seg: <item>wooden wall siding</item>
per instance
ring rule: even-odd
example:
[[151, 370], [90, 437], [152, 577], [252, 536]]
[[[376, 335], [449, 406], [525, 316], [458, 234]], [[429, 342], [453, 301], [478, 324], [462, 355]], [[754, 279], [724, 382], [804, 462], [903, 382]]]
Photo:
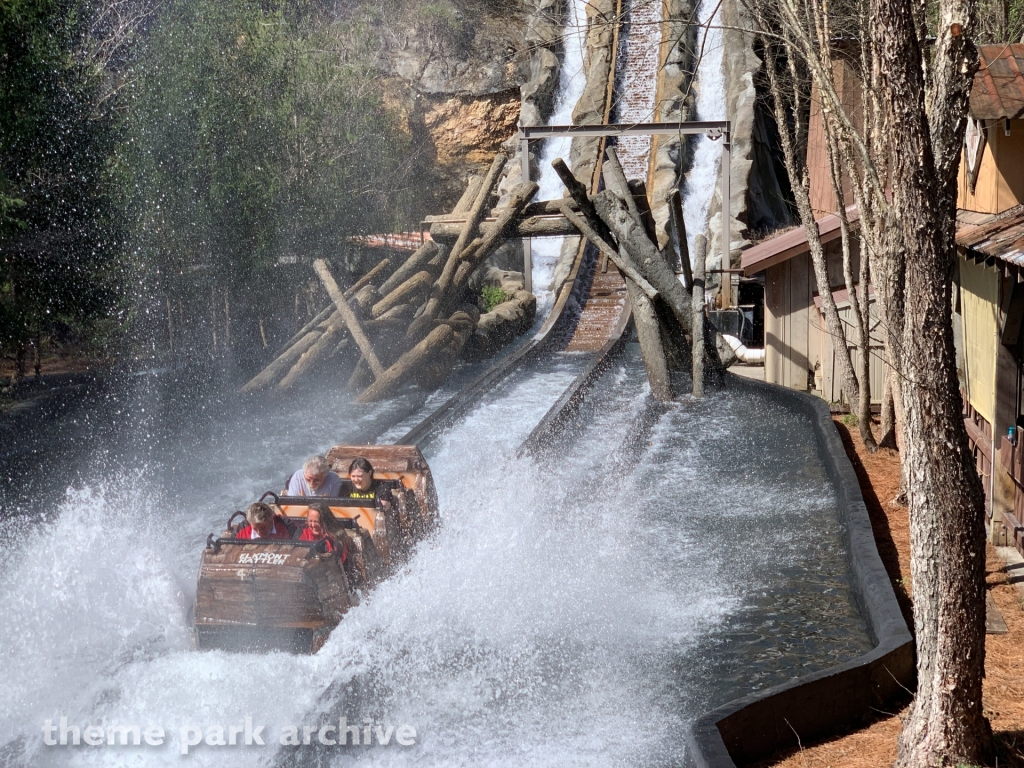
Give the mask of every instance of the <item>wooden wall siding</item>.
[[[821, 358], [822, 364], [816, 376], [820, 396], [830, 402], [845, 402], [842, 392], [842, 382], [836, 371], [836, 348], [830, 335], [826, 332], [824, 316], [819, 312], [815, 312], [815, 321], [821, 329]], [[870, 346], [869, 379], [872, 403], [881, 403], [886, 369], [884, 342], [876, 302], [870, 298], [868, 308], [870, 321], [869, 328]], [[855, 370], [859, 368], [859, 353], [860, 333], [853, 321], [849, 301], [838, 304], [840, 320], [843, 324], [847, 342]]]
[[961, 319], [964, 349], [965, 383], [969, 404], [989, 423], [994, 421], [996, 386], [996, 360], [999, 325], [999, 273], [995, 270], [960, 259], [959, 263], [960, 271], [960, 293]]
[[966, 170], [966, 162], [961, 162], [958, 179], [958, 207], [985, 213], [1000, 213], [1024, 201], [1024, 120], [1012, 120], [1011, 125], [1011, 135], [1005, 137], [1003, 123], [989, 124], [987, 131], [987, 142], [982, 158], [975, 190], [971, 193]]
[[[808, 131], [807, 164], [810, 177], [810, 202], [816, 218], [837, 211], [838, 206], [832, 187], [825, 141], [819, 94], [817, 87], [812, 85], [812, 90]], [[858, 128], [862, 122], [862, 87], [859, 79], [843, 59], [836, 59], [834, 64], [836, 88], [844, 109]], [[850, 178], [843, 174], [843, 191], [846, 206], [854, 203]]]
[[804, 391], [808, 390], [809, 373], [817, 362], [818, 342], [818, 329], [811, 324], [811, 313], [816, 312], [813, 301], [814, 279], [809, 256], [804, 254], [770, 268], [766, 271], [765, 292], [765, 381]]

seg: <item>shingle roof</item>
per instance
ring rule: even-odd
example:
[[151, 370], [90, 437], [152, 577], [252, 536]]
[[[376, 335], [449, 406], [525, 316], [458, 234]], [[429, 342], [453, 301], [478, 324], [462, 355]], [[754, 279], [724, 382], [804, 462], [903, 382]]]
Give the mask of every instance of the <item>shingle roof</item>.
[[979, 46], [979, 69], [975, 76], [970, 96], [970, 114], [976, 119], [1015, 119], [1024, 116], [1024, 43]]

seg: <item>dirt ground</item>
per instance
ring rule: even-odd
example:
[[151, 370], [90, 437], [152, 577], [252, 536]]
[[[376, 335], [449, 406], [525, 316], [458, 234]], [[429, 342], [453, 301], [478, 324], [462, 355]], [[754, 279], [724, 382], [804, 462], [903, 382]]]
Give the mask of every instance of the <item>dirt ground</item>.
[[[41, 361], [41, 375], [76, 373], [86, 373], [109, 367], [110, 361], [71, 355], [43, 355]], [[0, 358], [0, 384], [4, 384], [14, 372], [14, 360], [9, 358]], [[30, 355], [26, 361], [25, 372], [26, 380], [31, 380], [34, 376], [34, 363]]]
[[[983, 696], [985, 709], [993, 729], [999, 766], [1024, 768], [1024, 603], [1019, 588], [1009, 583], [1005, 566], [993, 548], [988, 546], [987, 579], [990, 594], [1007, 624], [1009, 634], [986, 636], [986, 677]], [[892, 579], [897, 596], [905, 615], [910, 618], [909, 528], [906, 508], [892, 503], [899, 487], [899, 457], [895, 451], [881, 450], [873, 455], [865, 452], [860, 436], [837, 420], [836, 424], [858, 475], [883, 562]], [[818, 744], [805, 744], [799, 749], [757, 764], [758, 768], [881, 768], [895, 761], [904, 712], [879, 715], [879, 719], [867, 727], [848, 735]]]

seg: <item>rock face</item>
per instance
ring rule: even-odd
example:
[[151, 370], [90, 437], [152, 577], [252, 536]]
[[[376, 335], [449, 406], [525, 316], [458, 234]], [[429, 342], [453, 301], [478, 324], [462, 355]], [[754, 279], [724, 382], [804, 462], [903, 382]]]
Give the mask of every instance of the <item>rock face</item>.
[[525, 290], [523, 273], [515, 271], [501, 270], [492, 267], [480, 271], [475, 283], [481, 286], [486, 285], [501, 287], [510, 299], [494, 307], [491, 311], [481, 315], [474, 332], [467, 342], [463, 354], [467, 359], [481, 359], [491, 356], [499, 349], [530, 329], [536, 317], [536, 297]]
[[418, 200], [419, 215], [450, 209], [463, 191], [468, 176], [486, 170], [497, 148], [515, 133], [520, 114], [520, 88], [529, 80], [533, 66], [527, 42], [531, 12], [537, 0], [513, 0], [503, 3], [482, 3], [463, 0], [441, 0], [426, 5], [410, 7], [400, 26], [395, 27], [379, 57], [378, 66], [387, 77], [386, 100], [393, 111], [401, 115], [416, 150], [414, 177], [421, 194]]

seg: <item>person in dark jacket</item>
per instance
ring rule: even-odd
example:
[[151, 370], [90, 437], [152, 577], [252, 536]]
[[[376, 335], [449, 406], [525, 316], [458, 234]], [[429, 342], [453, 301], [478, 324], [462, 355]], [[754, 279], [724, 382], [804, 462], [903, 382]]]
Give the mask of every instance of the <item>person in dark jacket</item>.
[[238, 530], [235, 534], [235, 539], [259, 539], [286, 540], [291, 538], [291, 532], [284, 518], [275, 514], [270, 506], [264, 503], [257, 502], [250, 505], [246, 513], [246, 517], [248, 524]]
[[352, 461], [349, 467], [349, 482], [342, 485], [341, 492], [342, 496], [354, 499], [365, 499], [368, 506], [380, 506], [385, 509], [391, 508], [394, 504], [394, 498], [390, 487], [374, 479], [374, 469], [372, 465], [366, 458], [358, 457]]

